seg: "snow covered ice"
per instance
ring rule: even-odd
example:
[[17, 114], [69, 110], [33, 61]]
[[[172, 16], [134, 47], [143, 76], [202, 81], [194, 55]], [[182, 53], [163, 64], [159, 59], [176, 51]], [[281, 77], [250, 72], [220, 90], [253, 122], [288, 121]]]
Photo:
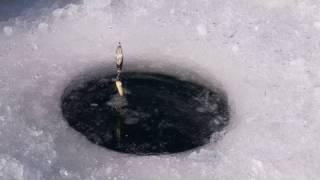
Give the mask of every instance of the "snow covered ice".
[[[119, 0], [88, 0], [67, 2], [43, 0], [25, 4], [23, 0], [17, 0], [10, 4], [6, 1], [0, 1], [0, 176], [0, 180], [96, 180], [115, 179], [119, 180], [134, 179], [138, 180], [161, 179], [239, 179], [318, 179], [320, 175], [320, 120], [320, 2], [316, 0], [213, 0], [184, 0], [180, 1], [158, 0], [123, 1]], [[78, 75], [98, 67], [112, 68], [114, 49], [119, 40], [123, 45], [126, 63], [136, 64], [136, 70], [150, 68], [155, 71], [170, 73], [186, 79], [186, 70], [197, 74], [209, 84], [219, 84], [227, 93], [230, 101], [232, 112], [231, 124], [220, 141], [184, 153], [161, 156], [134, 156], [116, 153], [92, 144], [80, 134], [69, 127], [62, 117], [60, 107], [61, 94], [68, 83]]]

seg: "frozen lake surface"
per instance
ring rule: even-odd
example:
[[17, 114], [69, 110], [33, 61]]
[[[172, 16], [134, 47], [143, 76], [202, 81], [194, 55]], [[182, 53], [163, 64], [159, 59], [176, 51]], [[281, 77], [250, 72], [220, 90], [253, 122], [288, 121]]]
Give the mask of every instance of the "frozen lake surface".
[[[214, 0], [184, 0], [180, 1], [158, 0], [135, 0], [131, 1], [111, 0], [55, 1], [39, 0], [32, 3], [22, 0], [12, 2], [0, 1], [0, 175], [0, 179], [9, 180], [94, 180], [115, 179], [119, 180], [182, 179], [247, 179], [318, 179], [320, 175], [320, 120], [320, 2], [316, 0]], [[159, 156], [135, 156], [117, 153], [90, 143], [85, 137], [68, 126], [61, 114], [60, 99], [64, 89], [71, 80], [83, 73], [99, 67], [115, 71], [113, 56], [117, 41], [122, 41], [127, 65], [129, 69], [166, 73], [178, 76], [183, 79], [196, 79], [208, 85], [217, 84], [227, 92], [231, 107], [231, 123], [218, 143], [211, 143], [198, 149], [179, 154]]]

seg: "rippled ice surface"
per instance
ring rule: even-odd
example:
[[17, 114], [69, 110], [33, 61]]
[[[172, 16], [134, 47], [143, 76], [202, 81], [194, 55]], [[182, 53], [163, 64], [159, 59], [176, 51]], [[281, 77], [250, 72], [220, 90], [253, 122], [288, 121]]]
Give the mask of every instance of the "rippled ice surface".
[[[320, 178], [320, 130], [320, 47], [320, 2], [316, 0], [263, 0], [219, 0], [211, 1], [199, 0], [179, 1], [151, 0], [129, 1], [83, 0], [74, 4], [44, 1], [38, 1], [26, 7], [17, 0], [10, 6], [1, 0], [0, 46], [0, 179], [9, 180], [76, 180], [135, 179], [139, 180], [160, 179], [233, 179], [237, 177], [241, 179], [314, 179]], [[187, 78], [186, 71], [191, 71], [201, 76], [207, 84], [218, 83], [228, 93], [232, 111], [231, 125], [222, 139], [216, 144], [212, 143], [194, 151], [173, 155], [140, 157], [115, 153], [92, 144], [81, 135], [67, 126], [60, 113], [59, 101], [64, 88], [73, 78], [82, 73], [98, 67], [114, 70], [113, 55], [115, 46], [118, 41], [122, 42], [125, 52], [127, 63], [135, 65], [137, 69], [142, 69], [174, 73], [183, 78]], [[24, 12], [13, 13], [4, 6]]]

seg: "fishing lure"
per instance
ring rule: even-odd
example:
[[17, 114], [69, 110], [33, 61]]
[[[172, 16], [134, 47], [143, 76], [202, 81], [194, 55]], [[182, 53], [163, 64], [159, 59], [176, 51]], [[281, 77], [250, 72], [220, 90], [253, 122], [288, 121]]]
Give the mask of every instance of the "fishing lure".
[[116, 84], [117, 89], [120, 96], [124, 96], [125, 93], [123, 88], [122, 83], [120, 79], [121, 71], [122, 73], [123, 61], [123, 51], [121, 45], [120, 41], [116, 49], [115, 56], [117, 71], [117, 75], [115, 84]]

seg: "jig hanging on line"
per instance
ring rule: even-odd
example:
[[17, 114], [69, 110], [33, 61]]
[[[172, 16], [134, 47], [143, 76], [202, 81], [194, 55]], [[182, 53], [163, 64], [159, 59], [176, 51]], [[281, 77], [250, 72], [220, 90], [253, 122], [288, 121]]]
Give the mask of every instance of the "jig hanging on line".
[[122, 81], [121, 83], [120, 76], [122, 71], [123, 61], [123, 51], [121, 45], [121, 44], [119, 41], [117, 48], [116, 47], [115, 57], [117, 69], [117, 73], [116, 82], [115, 81], [117, 89], [120, 96], [124, 96], [124, 90], [122, 86]]

